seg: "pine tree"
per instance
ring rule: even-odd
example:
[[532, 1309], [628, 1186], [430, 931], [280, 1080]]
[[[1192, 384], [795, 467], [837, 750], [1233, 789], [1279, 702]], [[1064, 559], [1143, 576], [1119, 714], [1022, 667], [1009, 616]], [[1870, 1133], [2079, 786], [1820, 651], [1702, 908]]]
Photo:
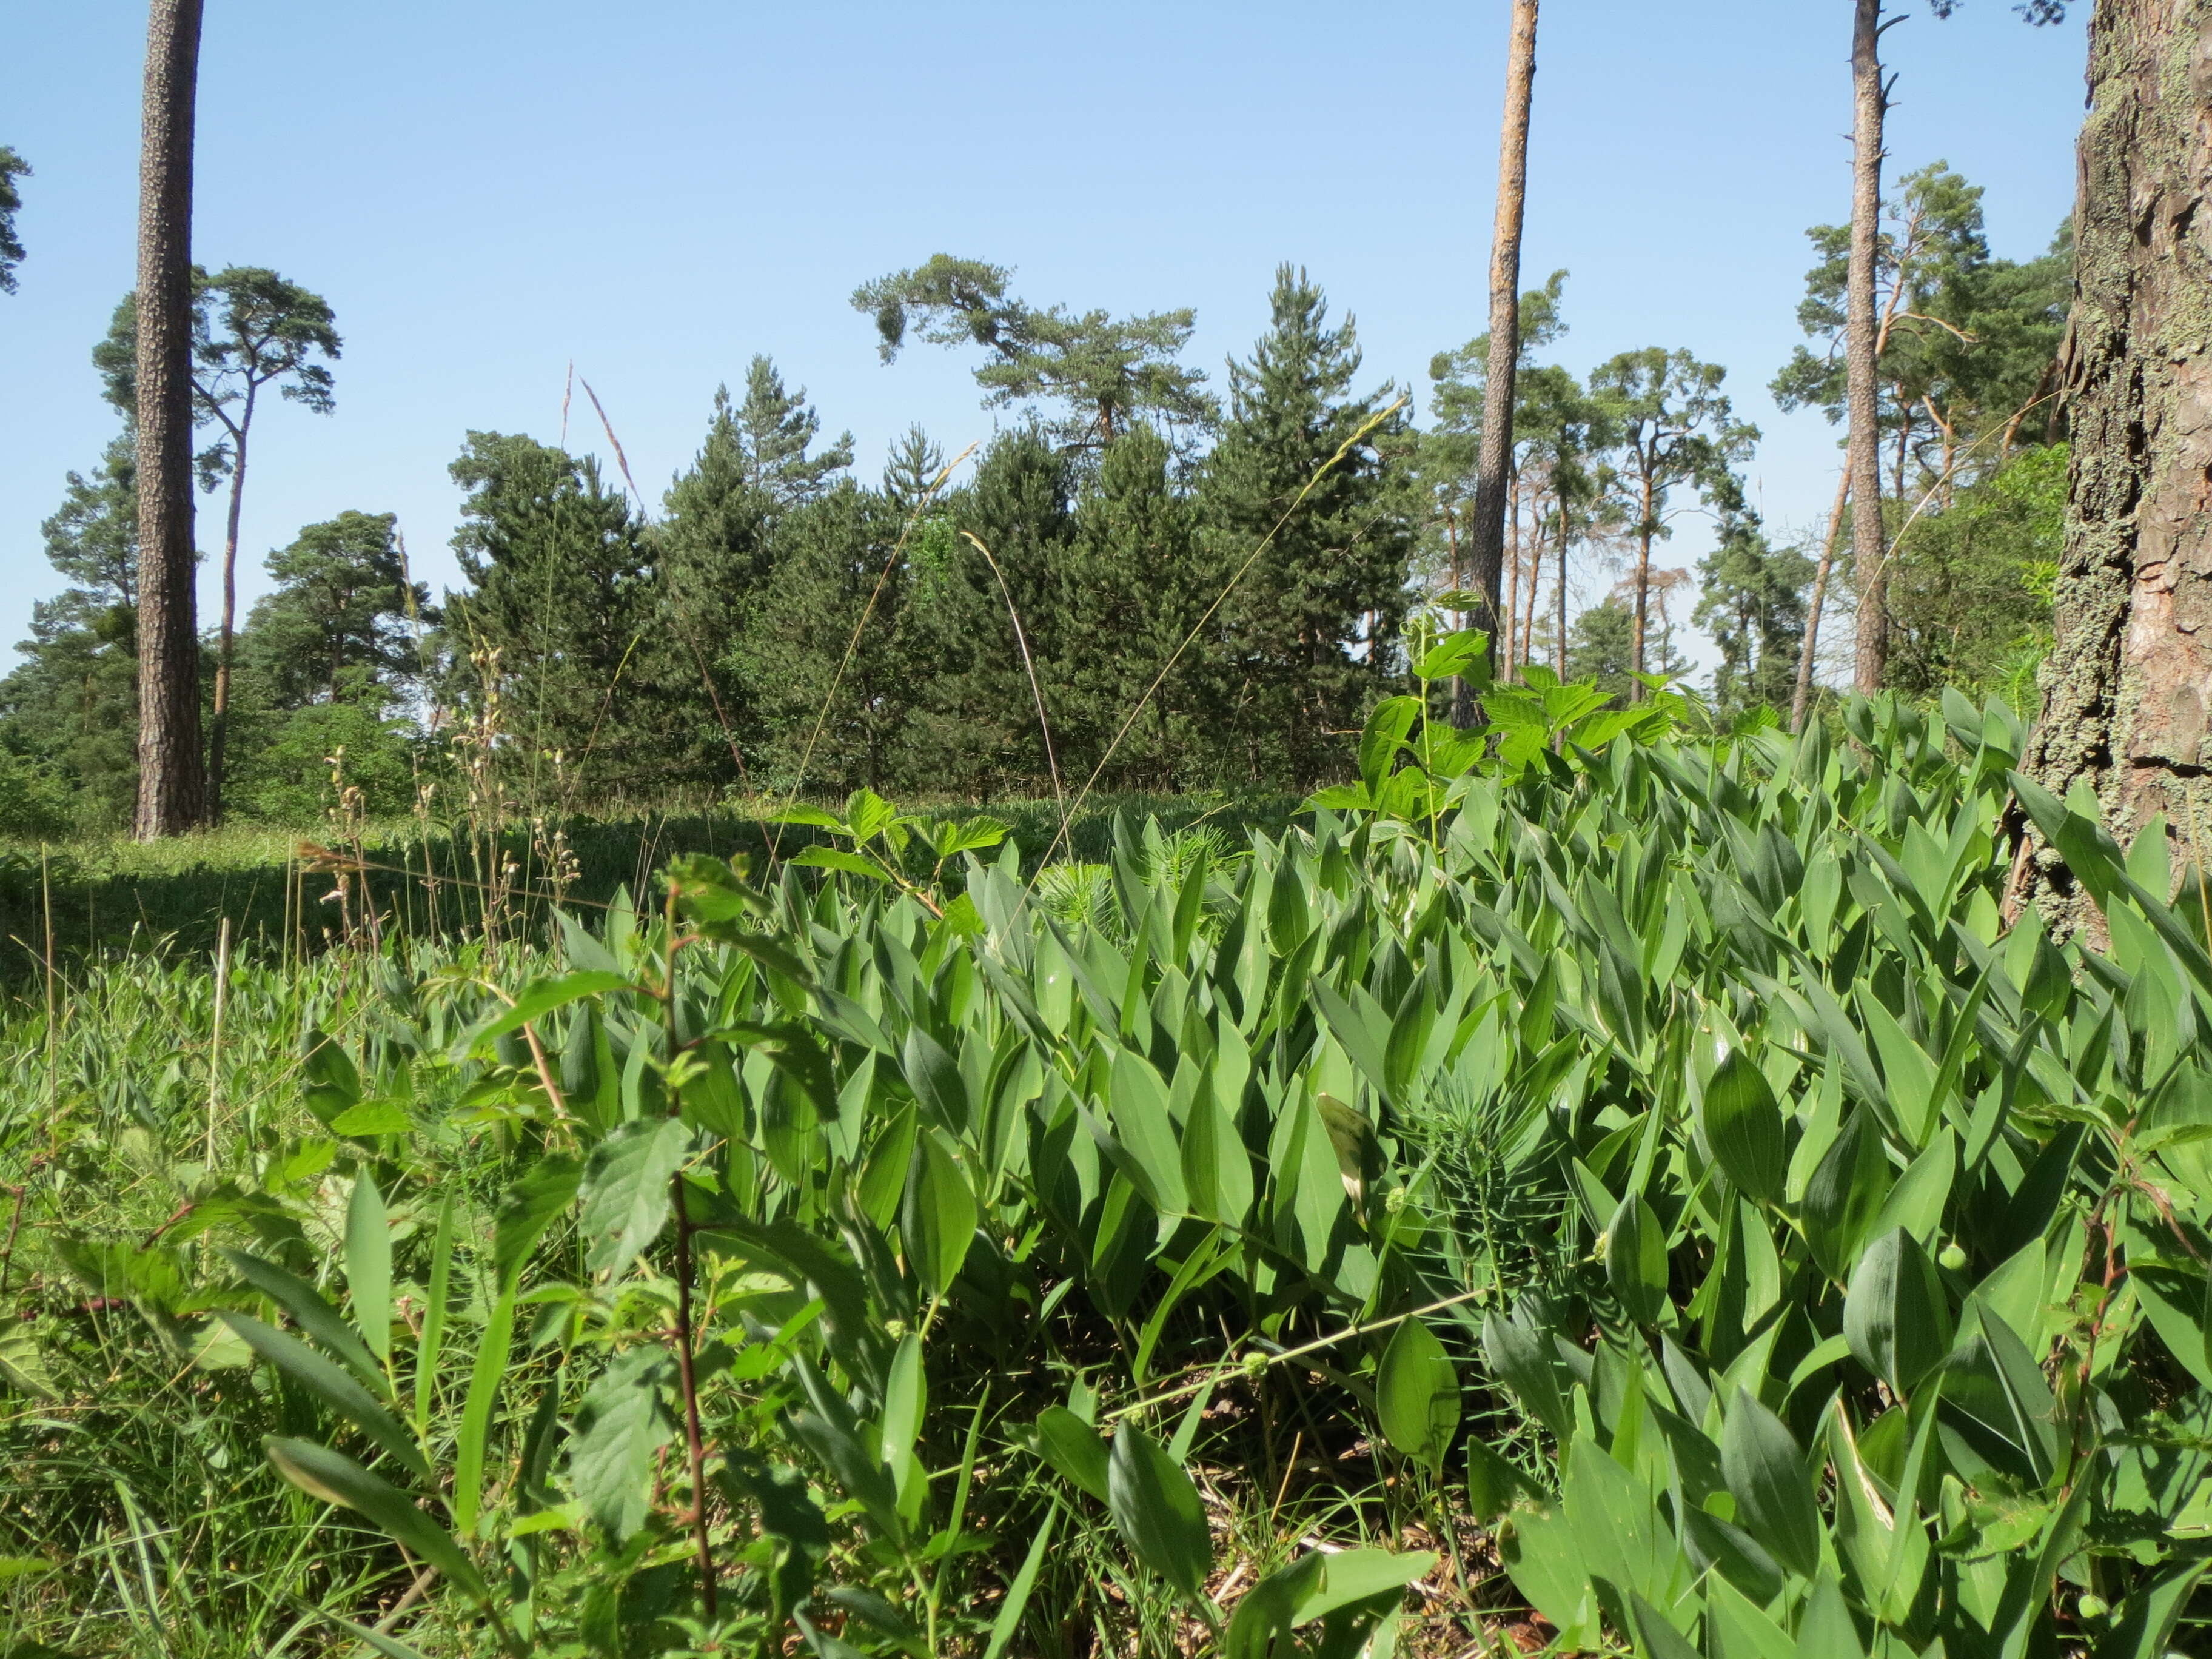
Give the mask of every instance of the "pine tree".
[[[817, 455], [808, 453], [821, 432], [819, 415], [806, 401], [805, 388], [788, 392], [769, 357], [757, 354], [749, 364], [744, 401], [733, 412], [731, 425], [748, 485], [768, 495], [779, 510], [819, 496], [853, 461], [853, 440], [848, 431]], [[727, 405], [726, 390], [717, 394], [717, 417]]]
[[651, 677], [659, 584], [649, 544], [623, 492], [604, 485], [595, 465], [518, 435], [471, 432], [450, 474], [469, 493], [453, 546], [471, 588], [448, 596], [445, 606], [446, 694], [463, 700], [481, 692], [485, 674], [497, 672], [513, 732], [528, 745], [532, 786], [550, 788], [556, 763], [572, 787], [592, 795], [658, 792], [670, 782], [668, 698]]
[[33, 173], [29, 163], [9, 146], [0, 144], [0, 293], [13, 294], [17, 287], [15, 271], [26, 255], [15, 224], [15, 216], [21, 207], [21, 196], [15, 181]]
[[1394, 416], [1314, 482], [1325, 464], [1383, 408], [1392, 388], [1352, 393], [1361, 361], [1353, 319], [1331, 327], [1325, 296], [1300, 268], [1280, 266], [1271, 300], [1272, 325], [1246, 362], [1231, 363], [1231, 415], [1200, 478], [1199, 497], [1208, 563], [1234, 590], [1216, 617], [1208, 719], [1216, 725], [1222, 767], [1252, 780], [1305, 787], [1344, 764], [1345, 738], [1394, 672], [1415, 521], [1407, 468], [1387, 459], [1404, 444], [1404, 425]]
[[1092, 450], [1109, 444], [1133, 422], [1150, 417], [1182, 435], [1203, 431], [1218, 418], [1218, 407], [1203, 388], [1204, 374], [1176, 362], [1195, 325], [1190, 308], [1117, 319], [1101, 309], [1077, 314], [1059, 305], [1039, 310], [1009, 295], [1010, 269], [939, 253], [913, 270], [894, 272], [862, 285], [852, 296], [853, 306], [876, 321], [882, 361], [893, 362], [911, 332], [930, 344], [982, 346], [992, 354], [975, 374], [988, 407], [1062, 404], [1066, 412], [1049, 427], [1058, 441]]
[[659, 679], [681, 691], [676, 701], [684, 712], [673, 764], [691, 777], [743, 782], [758, 738], [758, 720], [730, 660], [731, 649], [762, 600], [776, 560], [772, 531], [782, 505], [758, 480], [757, 461], [726, 388], [718, 390], [707, 435], [691, 466], [672, 482], [664, 498], [663, 516], [652, 532], [659, 580], [659, 598], [665, 626], [646, 645]]
[[[1216, 592], [1212, 564], [1201, 557], [1194, 503], [1176, 486], [1174, 455], [1169, 442], [1148, 427], [1139, 425], [1108, 446], [1079, 495], [1057, 591], [1056, 648], [1043, 672], [1060, 768], [1072, 790], [1103, 764], [1105, 787], [1174, 792], [1204, 775], [1204, 752], [1214, 738], [1204, 727], [1204, 657], [1178, 650]], [[1125, 723], [1129, 727], [1118, 749], [1112, 748]]]
[[[1003, 787], [1045, 787], [1050, 771], [1034, 694], [1009, 611], [1018, 616], [1033, 659], [1048, 664], [1071, 647], [1058, 611], [1067, 549], [1073, 532], [1073, 463], [1034, 422], [1002, 434], [986, 452], [969, 485], [948, 499], [939, 525], [920, 526], [911, 548], [916, 579], [908, 596], [911, 633], [929, 669], [908, 735], [906, 764], [914, 776], [978, 795]], [[990, 550], [988, 560], [966, 537], [971, 536]]]
[[945, 471], [945, 457], [941, 447], [930, 439], [925, 429], [916, 422], [895, 441], [883, 476], [882, 494], [902, 510], [910, 512], [929, 495]]
[[[917, 579], [912, 566], [892, 558], [908, 515], [886, 497], [847, 481], [785, 515], [776, 526], [776, 572], [717, 665], [730, 674], [757, 719], [752, 787], [758, 791], [847, 790], [864, 785], [885, 793], [910, 781], [903, 767], [908, 724], [927, 669], [918, 658], [910, 616]], [[925, 766], [920, 775], [942, 787]]]
[[1758, 514], [1745, 502], [1740, 481], [1731, 478], [1715, 491], [1719, 520], [1717, 545], [1701, 564], [1702, 592], [1692, 620], [1709, 632], [1722, 655], [1714, 679], [1714, 703], [1723, 714], [1763, 707], [1787, 715], [1807, 615], [1806, 592], [1813, 574], [1813, 562], [1796, 549], [1776, 549], [1768, 543]]
[[70, 472], [63, 504], [41, 526], [48, 560], [70, 585], [59, 595], [33, 603], [30, 639], [18, 644], [22, 661], [0, 682], [0, 743], [14, 752], [35, 758], [74, 797], [74, 815], [86, 829], [115, 829], [129, 824], [137, 793], [137, 632], [138, 526], [135, 440], [127, 431], [109, 443], [100, 466], [89, 476]]
[[332, 757], [347, 787], [360, 789], [372, 814], [404, 811], [411, 802], [413, 726], [404, 709], [421, 671], [415, 623], [428, 605], [427, 588], [410, 584], [397, 543], [395, 514], [346, 511], [334, 520], [304, 526], [291, 544], [269, 554], [264, 566], [277, 585], [256, 602], [239, 637], [234, 733], [235, 805], [249, 817], [292, 823], [309, 821], [329, 805]]

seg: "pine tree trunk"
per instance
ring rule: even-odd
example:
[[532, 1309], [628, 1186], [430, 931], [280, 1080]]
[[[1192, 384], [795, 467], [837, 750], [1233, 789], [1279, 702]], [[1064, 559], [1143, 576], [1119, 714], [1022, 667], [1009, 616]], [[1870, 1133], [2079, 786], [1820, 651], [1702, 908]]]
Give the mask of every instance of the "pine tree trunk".
[[[1502, 661], [1499, 609], [1504, 549], [1504, 518], [1513, 437], [1515, 381], [1519, 349], [1518, 286], [1538, 0], [1514, 0], [1500, 146], [1499, 173], [1490, 274], [1489, 349], [1475, 495], [1469, 530], [1471, 584], [1481, 604], [1474, 624], [1492, 636], [1493, 662]], [[1455, 724], [1473, 724], [1471, 701], [1462, 698], [1452, 712]]]
[[1888, 647], [1884, 538], [1879, 455], [1875, 271], [1878, 247], [1883, 133], [1886, 106], [1879, 53], [1881, 0], [1856, 0], [1852, 60], [1855, 95], [1852, 220], [1846, 283], [1846, 370], [1849, 421], [1847, 463], [1852, 495], [1853, 568], [1859, 592], [1854, 688], [1869, 696], [1882, 687]]
[[[1654, 489], [1648, 468], [1642, 485], [1641, 515], [1638, 526], [1638, 551], [1635, 574], [1632, 649], [1632, 676], [1641, 677], [1646, 671], [1646, 643], [1649, 604], [1650, 549], [1657, 527], [1655, 519]], [[1639, 678], [1632, 678], [1626, 700], [1632, 703], [1643, 701], [1647, 690]]]
[[1847, 465], [1839, 483], [1813, 581], [1794, 688], [1790, 726], [1793, 735], [1801, 731], [1808, 708], [1818, 638], [1826, 591], [1850, 494], [1850, 473]]
[[1518, 474], [1510, 475], [1506, 519], [1507, 543], [1504, 562], [1504, 599], [1493, 645], [1493, 658], [1501, 678], [1510, 679], [1517, 665], [1516, 651], [1521, 567], [1521, 491]]
[[1555, 598], [1556, 618], [1557, 672], [1563, 681], [1566, 678], [1569, 636], [1567, 573], [1569, 536], [1563, 505], [1561, 523], [1558, 541], [1558, 582]]
[[222, 605], [215, 682], [212, 699], [206, 792], [206, 821], [212, 826], [222, 823], [228, 726], [234, 652], [236, 595], [235, 572], [249, 434], [255, 388], [249, 386], [242, 418], [233, 431], [233, 465], [222, 577]]
[[190, 242], [196, 81], [202, 0], [151, 0], [144, 82], [137, 301], [137, 374], [140, 562], [138, 628], [140, 710], [137, 835], [146, 841], [189, 830], [202, 822], [204, 805], [193, 526]]
[[[2212, 708], [2212, 264], [2203, 242], [2206, 200], [2212, 178], [2212, 0], [2099, 0], [2089, 32], [2090, 108], [2078, 150], [2075, 295], [2061, 376], [2073, 437], [2069, 508], [2057, 592], [2055, 645], [2043, 671], [2044, 709], [2025, 769], [2062, 798], [2077, 782], [2095, 792], [2107, 823], [2124, 844], [2151, 814], [2163, 811], [2181, 842], [2181, 861], [2199, 860], [2212, 819], [2208, 708]], [[2027, 884], [2061, 927], [2093, 923], [2084, 900], [2048, 849], [2039, 849]]]

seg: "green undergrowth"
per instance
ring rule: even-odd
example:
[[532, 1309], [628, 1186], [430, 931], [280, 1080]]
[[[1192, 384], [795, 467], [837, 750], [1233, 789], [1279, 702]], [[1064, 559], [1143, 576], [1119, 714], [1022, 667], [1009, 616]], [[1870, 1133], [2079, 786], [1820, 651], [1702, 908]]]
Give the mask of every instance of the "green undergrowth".
[[[562, 905], [587, 911], [605, 906], [620, 890], [645, 891], [666, 860], [691, 852], [746, 860], [759, 872], [816, 839], [807, 828], [774, 823], [781, 800], [538, 817], [509, 811], [496, 823], [386, 822], [341, 832], [326, 821], [293, 828], [248, 823], [150, 843], [112, 837], [53, 844], [0, 843], [0, 987], [17, 988], [43, 974], [50, 921], [55, 959], [64, 964], [126, 955], [207, 956], [216, 949], [226, 919], [238, 951], [283, 961], [319, 951], [348, 935], [354, 915], [339, 914], [330, 878], [299, 883], [294, 860], [302, 842], [358, 853], [371, 867], [362, 874], [386, 929], [433, 938], [483, 933], [488, 915], [497, 930], [544, 940], [553, 909]], [[933, 807], [954, 819], [986, 813], [1007, 826], [1032, 872], [1044, 860], [1094, 862], [1105, 857], [1117, 815], [1155, 818], [1170, 831], [1207, 827], [1235, 838], [1256, 827], [1280, 830], [1299, 806], [1290, 795], [1092, 797], [1080, 804], [1062, 838], [1058, 803], [1047, 798]]]
[[[544, 937], [388, 932], [298, 958], [99, 962], [1, 1033], [1, 1601], [10, 1654], [509, 1654], [1462, 1656], [1543, 1647], [1686, 1659], [2164, 1655], [2200, 1644], [2212, 1534], [2212, 963], [2200, 886], [2177, 883], [2156, 824], [2130, 849], [2014, 774], [2024, 735], [2005, 707], [1852, 705], [1844, 734], [1704, 733], [1665, 696], [1623, 711], [1534, 672], [1529, 686], [1484, 688], [1484, 726], [1454, 732], [1417, 696], [1384, 702], [1360, 744], [1358, 781], [1323, 792], [1301, 822], [1232, 834], [1124, 815], [1052, 869], [999, 823], [902, 811], [867, 794], [794, 814], [812, 842], [769, 872], [699, 852]], [[2100, 907], [2110, 948], [2057, 939], [2005, 902], [2014, 809], [2034, 823]], [[1456, 638], [1423, 659], [1424, 679], [1480, 673], [1478, 643]]]

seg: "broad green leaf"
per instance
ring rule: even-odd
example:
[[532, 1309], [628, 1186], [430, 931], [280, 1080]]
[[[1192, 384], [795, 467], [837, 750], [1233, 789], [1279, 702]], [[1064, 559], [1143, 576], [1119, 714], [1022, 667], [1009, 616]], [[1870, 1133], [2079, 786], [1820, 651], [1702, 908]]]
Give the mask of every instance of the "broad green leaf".
[[1147, 1433], [1133, 1424], [1126, 1424], [1116, 1432], [1109, 1455], [1108, 1504], [1116, 1527], [1137, 1559], [1191, 1600], [1200, 1597], [1212, 1564], [1211, 1538], [1201, 1499], [1189, 1477]]
[[1522, 1402], [1558, 1440], [1565, 1443], [1573, 1433], [1573, 1424], [1548, 1352], [1548, 1338], [1516, 1316], [1508, 1318], [1493, 1310], [1486, 1316], [1483, 1330], [1484, 1352], [1493, 1372], [1504, 1379]]
[[553, 1011], [581, 1000], [635, 988], [621, 975], [603, 971], [580, 971], [530, 981], [510, 1006], [471, 1030], [456, 1048], [454, 1058], [487, 1052], [489, 1044]]
[[1115, 1138], [1136, 1165], [1149, 1203], [1168, 1215], [1187, 1212], [1190, 1206], [1182, 1170], [1182, 1153], [1170, 1109], [1168, 1091], [1152, 1065], [1132, 1048], [1124, 1047], [1115, 1054], [1111, 1067], [1108, 1091]]
[[913, 1474], [920, 1473], [912, 1451], [921, 1431], [927, 1407], [927, 1386], [919, 1334], [909, 1331], [902, 1340], [894, 1355], [884, 1387], [879, 1437], [882, 1458], [902, 1499]]
[[1067, 1408], [1055, 1406], [1041, 1412], [1036, 1425], [1038, 1452], [1050, 1466], [1079, 1489], [1103, 1504], [1109, 1501], [1109, 1456], [1107, 1444], [1093, 1427]]
[[1427, 1577], [1437, 1566], [1440, 1558], [1433, 1552], [1395, 1552], [1372, 1547], [1346, 1549], [1322, 1554], [1321, 1572], [1298, 1601], [1295, 1619], [1302, 1625], [1358, 1602], [1362, 1602], [1399, 1590]]
[[1582, 1555], [1566, 1518], [1555, 1510], [1549, 1512], [1522, 1510], [1514, 1514], [1510, 1525], [1501, 1529], [1498, 1538], [1499, 1556], [1517, 1590], [1560, 1632], [1559, 1643], [1563, 1651], [1596, 1648], [1599, 1640], [1598, 1610], [1591, 1583], [1591, 1565]]
[[1740, 1389], [1727, 1410], [1721, 1441], [1723, 1470], [1729, 1492], [1735, 1498], [1738, 1519], [1782, 1564], [1809, 1579], [1818, 1573], [1820, 1558], [1820, 1519], [1802, 1451], [1779, 1418]]
[[[1322, 1013], [1330, 1031], [1370, 1085], [1388, 1099], [1391, 1098], [1387, 1053], [1390, 1025], [1370, 1000], [1356, 990], [1352, 999], [1340, 994], [1323, 979], [1316, 977], [1310, 988], [1315, 1006]], [[1371, 1019], [1364, 1010], [1375, 1010]]]
[[1254, 1187], [1250, 1157], [1229, 1113], [1216, 1098], [1212, 1088], [1201, 1084], [1194, 1098], [1182, 1138], [1180, 1156], [1187, 1201], [1193, 1214], [1233, 1227], [1243, 1227], [1252, 1206]]
[[338, 1452], [304, 1440], [269, 1435], [263, 1446], [273, 1466], [289, 1481], [323, 1502], [355, 1510], [377, 1524], [388, 1535], [436, 1570], [465, 1594], [481, 1603], [487, 1596], [485, 1583], [458, 1541], [422, 1511], [406, 1494]]
[[1891, 1190], [1893, 1176], [1872, 1111], [1863, 1107], [1853, 1112], [1812, 1175], [1802, 1209], [1806, 1236], [1822, 1268], [1833, 1279], [1844, 1278]]
[[785, 861], [791, 866], [830, 869], [860, 877], [879, 884], [887, 883], [890, 878], [884, 868], [874, 860], [857, 853], [843, 848], [823, 846], [813, 846], [803, 849]]
[[786, 1420], [791, 1430], [829, 1469], [852, 1498], [858, 1502], [885, 1539], [896, 1543], [905, 1538], [905, 1525], [899, 1511], [896, 1488], [881, 1460], [863, 1442], [852, 1409], [805, 1354], [795, 1355], [790, 1364], [805, 1389], [811, 1410], [787, 1413]]
[[356, 1177], [349, 1205], [345, 1232], [345, 1255], [349, 1294], [355, 1320], [366, 1342], [380, 1363], [389, 1364], [392, 1314], [392, 1259], [389, 1221], [386, 1206], [372, 1176], [365, 1168]]
[[1893, 1227], [1903, 1229], [1923, 1243], [1934, 1237], [1940, 1228], [1956, 1171], [1956, 1140], [1949, 1127], [1940, 1128], [1896, 1182], [1869, 1229], [1868, 1237], [1876, 1237]]
[[1639, 1194], [1632, 1194], [1618, 1206], [1605, 1235], [1607, 1283], [1633, 1319], [1646, 1324], [1657, 1322], [1668, 1309], [1668, 1268], [1666, 1230], [1650, 1205]]
[[1739, 1048], [1729, 1054], [1705, 1087], [1702, 1120], [1706, 1142], [1724, 1172], [1743, 1194], [1765, 1205], [1778, 1202], [1784, 1196], [1788, 1167], [1788, 1151], [1781, 1111], [1767, 1079], [1746, 1051]]
[[2019, 1452], [2025, 1467], [2018, 1472], [2039, 1486], [2057, 1467], [2061, 1447], [2056, 1422], [2057, 1403], [2045, 1377], [2019, 1336], [2005, 1323], [1984, 1308], [1975, 1331], [1963, 1338], [1948, 1362], [1942, 1386], [1944, 1401], [1978, 1420]]
[[1510, 1462], [1477, 1436], [1472, 1434], [1463, 1444], [1468, 1464], [1468, 1492], [1470, 1513], [1478, 1524], [1486, 1526], [1508, 1511], [1528, 1488], [1525, 1479]]
[[1766, 1602], [1756, 1602], [1723, 1580], [1708, 1580], [1705, 1593], [1705, 1638], [1711, 1659], [1798, 1659], [1797, 1644], [1765, 1610]]
[[1696, 1648], [1643, 1596], [1632, 1591], [1628, 1597], [1638, 1654], [1644, 1659], [1699, 1659]]
[[1264, 1577], [1238, 1601], [1223, 1639], [1222, 1659], [1280, 1659], [1292, 1651], [1290, 1644], [1300, 1607], [1318, 1585], [1325, 1557], [1319, 1552], [1310, 1552]]
[[1384, 1437], [1401, 1454], [1434, 1470], [1439, 1468], [1462, 1413], [1459, 1378], [1439, 1339], [1417, 1317], [1401, 1322], [1379, 1361], [1375, 1386], [1378, 1418]]
[[1881, 1001], [1869, 984], [1859, 985], [1857, 1002], [1881, 1060], [1887, 1098], [1892, 1115], [1913, 1146], [1923, 1146], [1936, 1125], [1940, 1103], [1934, 1096], [1937, 1069]]
[[671, 1182], [689, 1152], [692, 1132], [674, 1118], [641, 1118], [621, 1125], [593, 1149], [582, 1176], [583, 1206], [580, 1221], [588, 1270], [596, 1274], [618, 1278], [658, 1238], [669, 1214], [672, 1200]]
[[654, 1455], [674, 1437], [676, 1425], [662, 1395], [676, 1380], [675, 1361], [664, 1348], [648, 1345], [619, 1353], [583, 1396], [569, 1446], [570, 1484], [591, 1516], [619, 1546], [644, 1526], [650, 1511]]
[[313, 1392], [395, 1458], [420, 1480], [431, 1481], [432, 1471], [409, 1431], [381, 1407], [355, 1376], [292, 1336], [248, 1316], [225, 1310], [216, 1316], [258, 1353]]
[[943, 1046], [918, 1024], [908, 1027], [902, 1049], [902, 1066], [906, 1080], [925, 1113], [939, 1126], [954, 1133], [965, 1133], [969, 1124], [969, 1102], [957, 1064]]
[[1899, 1396], [1909, 1396], [1923, 1379], [1945, 1361], [1952, 1348], [1953, 1327], [1948, 1303], [1933, 1265], [1910, 1232], [1900, 1227], [1884, 1234], [1868, 1248], [1851, 1276], [1844, 1309], [1844, 1334], [1854, 1356]]
[[933, 1125], [922, 1130], [915, 1151], [901, 1221], [908, 1259], [929, 1294], [941, 1296], [951, 1286], [973, 1243], [979, 1214], [976, 1201], [949, 1139]]

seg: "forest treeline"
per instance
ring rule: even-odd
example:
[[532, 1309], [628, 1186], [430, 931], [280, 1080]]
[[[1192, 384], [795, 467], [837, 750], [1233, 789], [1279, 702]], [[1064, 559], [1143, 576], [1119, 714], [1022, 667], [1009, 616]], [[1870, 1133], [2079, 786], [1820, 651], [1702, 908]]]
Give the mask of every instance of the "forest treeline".
[[[224, 811], [251, 820], [313, 823], [349, 789], [353, 810], [385, 816], [456, 800], [488, 754], [532, 805], [573, 808], [806, 788], [978, 798], [1054, 788], [1307, 788], [1337, 774], [1375, 697], [1402, 686], [1410, 633], [1459, 618], [1489, 341], [1437, 354], [1425, 386], [1403, 388], [1365, 375], [1355, 324], [1301, 268], [1278, 270], [1267, 331], [1215, 381], [1185, 362], [1192, 313], [1122, 317], [1024, 302], [1004, 268], [941, 256], [857, 290], [887, 362], [916, 343], [967, 351], [1000, 429], [965, 465], [915, 427], [876, 478], [766, 357], [716, 397], [696, 455], [647, 511], [624, 477], [525, 434], [469, 432], [450, 471], [466, 496], [454, 547], [465, 584], [435, 596], [410, 574], [400, 525], [374, 502], [307, 526], [264, 559], [271, 585], [240, 622], [207, 630], [204, 684]], [[1661, 346], [1623, 352], [1580, 376], [1549, 358], [1565, 326], [1565, 272], [1523, 297], [1498, 666], [1535, 665], [1633, 698], [1642, 675], [1686, 674], [1683, 629], [1705, 629], [1720, 659], [1706, 690], [1721, 719], [1787, 717], [1823, 559], [1832, 649], [1855, 590], [1845, 512], [1792, 540], [1763, 526], [1743, 483], [1759, 434], [1735, 412], [1721, 367]], [[1954, 683], [2027, 702], [2047, 635], [2067, 470], [2052, 370], [2069, 287], [2069, 247], [2018, 262], [1991, 252], [1977, 188], [1940, 163], [1903, 177], [1886, 208], [1880, 277], [1888, 683], [1915, 696]], [[0, 683], [0, 832], [45, 836], [127, 825], [136, 790], [137, 548], [131, 301], [93, 355], [123, 428], [45, 523], [46, 552], [65, 586], [38, 605], [20, 665]], [[331, 408], [339, 338], [327, 304], [270, 271], [198, 272], [194, 386], [203, 486], [228, 495], [231, 565], [257, 398]], [[1778, 402], [1843, 417], [1844, 228], [1819, 226], [1800, 316], [1808, 342], [1771, 381]], [[1668, 541], [1690, 514], [1717, 524], [1715, 548], [1694, 571], [1669, 565]]]

